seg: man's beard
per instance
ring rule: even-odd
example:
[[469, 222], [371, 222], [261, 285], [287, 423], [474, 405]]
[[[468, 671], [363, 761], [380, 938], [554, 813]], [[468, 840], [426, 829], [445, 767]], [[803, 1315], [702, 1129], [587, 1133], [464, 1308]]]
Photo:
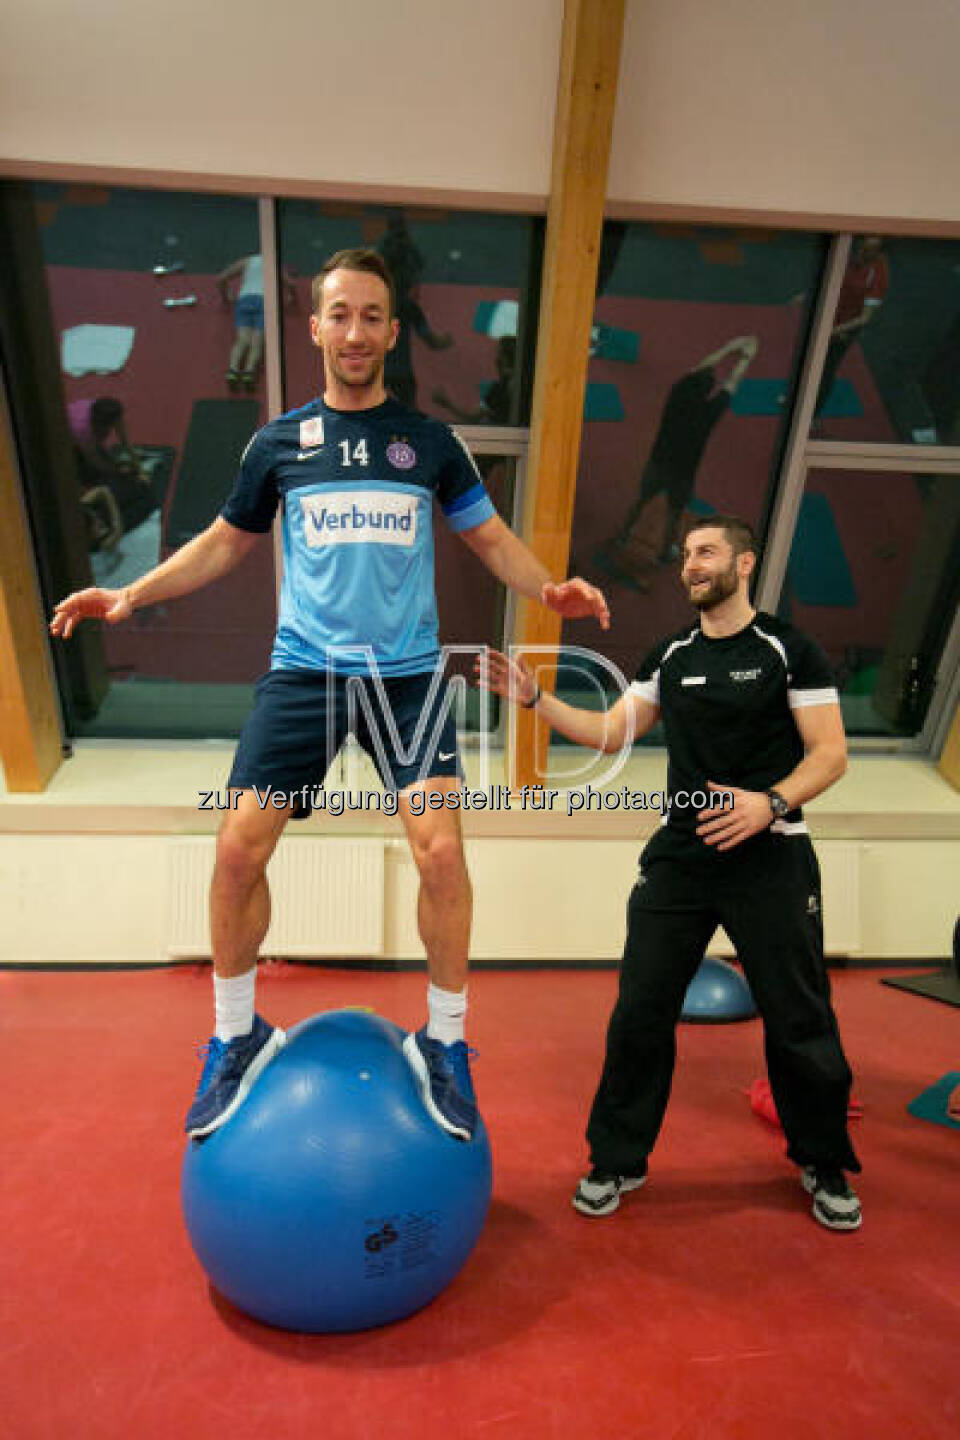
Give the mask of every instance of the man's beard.
[[382, 358], [372, 358], [366, 370], [350, 371], [335, 361], [331, 361], [331, 367], [335, 380], [345, 387], [366, 389], [374, 385], [382, 375], [384, 367], [384, 362]]
[[694, 596], [690, 583], [686, 586], [689, 599], [692, 605], [702, 612], [711, 610], [737, 592], [738, 578], [735, 559], [727, 571], [713, 577], [705, 589]]

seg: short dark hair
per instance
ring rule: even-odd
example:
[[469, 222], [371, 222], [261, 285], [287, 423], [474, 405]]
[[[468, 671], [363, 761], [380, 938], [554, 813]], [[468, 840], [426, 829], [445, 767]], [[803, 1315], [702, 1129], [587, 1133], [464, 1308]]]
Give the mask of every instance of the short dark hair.
[[724, 537], [731, 545], [736, 555], [749, 552], [759, 556], [759, 545], [754, 531], [750, 524], [739, 516], [718, 513], [698, 517], [692, 520], [685, 526], [683, 538], [684, 542], [691, 533], [706, 528], [720, 528], [724, 533]]
[[313, 313], [318, 314], [320, 310], [324, 281], [334, 271], [340, 269], [374, 274], [383, 281], [387, 289], [389, 298], [389, 314], [392, 319], [396, 313], [396, 302], [394, 282], [389, 268], [379, 252], [368, 248], [346, 248], [332, 254], [313, 279], [311, 291]]
[[117, 425], [122, 421], [124, 414], [124, 406], [117, 400], [110, 397], [102, 397], [95, 400], [91, 408], [90, 417], [91, 428], [95, 437], [105, 436]]

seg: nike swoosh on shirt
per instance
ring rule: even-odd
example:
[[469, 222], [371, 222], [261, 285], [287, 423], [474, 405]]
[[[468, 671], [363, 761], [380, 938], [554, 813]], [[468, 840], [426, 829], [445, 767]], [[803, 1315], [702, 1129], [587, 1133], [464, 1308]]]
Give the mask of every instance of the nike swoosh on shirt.
[[304, 461], [322, 453], [323, 446], [318, 448], [307, 450], [302, 450], [297, 453], [297, 461]]
[[456, 752], [448, 752], [438, 751], [438, 758], [442, 761], [447, 761], [455, 757]]

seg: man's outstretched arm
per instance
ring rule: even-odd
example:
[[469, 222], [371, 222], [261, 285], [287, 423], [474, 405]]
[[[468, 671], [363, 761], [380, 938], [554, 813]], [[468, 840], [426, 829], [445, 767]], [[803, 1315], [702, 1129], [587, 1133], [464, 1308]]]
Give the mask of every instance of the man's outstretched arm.
[[542, 692], [532, 668], [525, 660], [508, 657], [495, 649], [484, 650], [475, 663], [476, 682], [481, 688], [489, 690], [512, 703], [529, 708], [536, 707], [539, 716], [553, 728], [574, 742], [606, 753], [616, 753], [651, 730], [659, 718], [659, 707], [642, 698], [633, 690], [629, 690], [607, 711], [593, 711], [569, 705], [552, 693]]
[[246, 556], [259, 538], [257, 534], [241, 530], [219, 516], [209, 527], [162, 563], [123, 589], [90, 588], [70, 594], [56, 606], [50, 625], [52, 635], [68, 639], [83, 619], [101, 619], [113, 624], [128, 619], [135, 609], [176, 598], [204, 587], [228, 572]]
[[603, 629], [609, 628], [610, 616], [606, 600], [601, 591], [579, 577], [555, 584], [545, 567], [530, 550], [497, 515], [470, 529], [459, 532], [462, 539], [494, 575], [516, 592], [535, 599], [566, 618], [595, 617]]

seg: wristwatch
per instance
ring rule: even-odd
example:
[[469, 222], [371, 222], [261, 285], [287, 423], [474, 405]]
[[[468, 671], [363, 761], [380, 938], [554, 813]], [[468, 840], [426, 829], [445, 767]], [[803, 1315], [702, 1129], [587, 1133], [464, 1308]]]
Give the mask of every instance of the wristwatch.
[[791, 807], [781, 793], [775, 789], [771, 788], [764, 791], [770, 805], [774, 820], [783, 819], [789, 812]]

